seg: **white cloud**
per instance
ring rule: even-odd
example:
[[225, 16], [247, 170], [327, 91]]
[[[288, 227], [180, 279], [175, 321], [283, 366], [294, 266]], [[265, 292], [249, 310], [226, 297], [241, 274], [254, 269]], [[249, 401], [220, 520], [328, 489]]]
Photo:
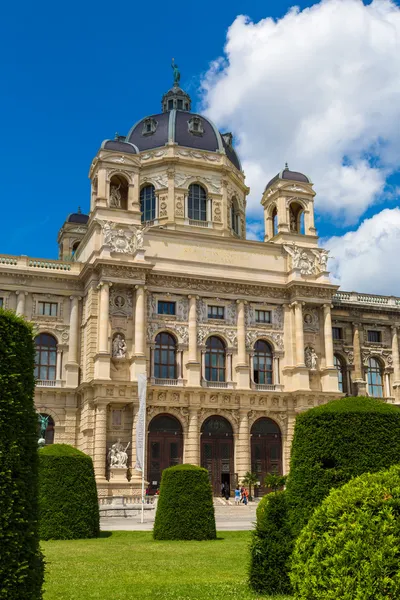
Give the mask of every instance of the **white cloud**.
[[280, 21], [267, 18], [255, 23], [240, 15], [229, 28], [224, 56], [213, 63], [203, 80], [204, 107], [208, 115], [222, 127], [230, 128], [236, 136], [237, 146], [252, 193], [248, 205], [248, 212], [253, 219], [261, 216], [260, 199], [265, 185], [288, 161], [291, 168], [309, 174], [315, 183], [317, 211], [327, 213], [344, 225], [354, 224], [367, 208], [378, 200], [383, 192], [387, 175], [394, 171], [400, 160], [400, 47], [400, 9], [390, 0], [376, 0], [366, 6], [359, 0], [327, 0], [301, 11], [294, 7]]
[[322, 240], [324, 247], [330, 250], [333, 257], [329, 263], [334, 283], [339, 283], [344, 290], [371, 293], [400, 296], [399, 262], [400, 258], [400, 208], [385, 209], [371, 218], [364, 220], [357, 230], [348, 232], [342, 236], [332, 237], [326, 240]]

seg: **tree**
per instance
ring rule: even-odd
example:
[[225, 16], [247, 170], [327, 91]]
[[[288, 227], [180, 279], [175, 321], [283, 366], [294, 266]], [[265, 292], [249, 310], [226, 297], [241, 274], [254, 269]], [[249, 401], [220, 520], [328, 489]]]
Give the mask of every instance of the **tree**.
[[258, 484], [259, 480], [257, 474], [249, 471], [247, 471], [244, 476], [242, 480], [242, 484], [249, 487], [249, 500], [252, 500], [251, 486], [253, 485], [255, 486]]
[[0, 597], [6, 600], [40, 600], [42, 596], [43, 573], [44, 569], [42, 555], [39, 547], [38, 524], [38, 458], [37, 417], [34, 407], [34, 359], [35, 353], [31, 326], [13, 313], [0, 309], [0, 555]]
[[275, 473], [268, 473], [265, 478], [264, 482], [266, 487], [272, 489], [273, 493], [281, 489], [285, 486], [287, 478], [287, 476], [279, 475]]

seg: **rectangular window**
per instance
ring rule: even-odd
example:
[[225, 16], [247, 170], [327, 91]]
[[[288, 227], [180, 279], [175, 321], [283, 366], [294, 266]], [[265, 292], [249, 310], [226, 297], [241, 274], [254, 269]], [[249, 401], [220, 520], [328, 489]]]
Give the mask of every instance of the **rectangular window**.
[[332, 336], [334, 340], [342, 340], [343, 338], [343, 329], [340, 327], [332, 327]]
[[208, 318], [211, 319], [224, 319], [224, 307], [222, 306], [208, 306]]
[[176, 313], [176, 304], [175, 302], [165, 301], [158, 301], [158, 314], [165, 315], [175, 315]]
[[0, 308], [3, 308], [4, 306], [4, 298], [0, 297]]
[[368, 341], [374, 343], [381, 343], [382, 336], [381, 335], [381, 331], [372, 330], [368, 330]]
[[271, 323], [271, 311], [265, 310], [255, 310], [255, 319], [257, 323]]
[[58, 312], [58, 303], [48, 302], [38, 302], [39, 315], [43, 316], [47, 316], [56, 317]]
[[182, 109], [183, 107], [183, 101], [180, 99], [178, 99], [177, 102], [177, 107], [178, 109]]

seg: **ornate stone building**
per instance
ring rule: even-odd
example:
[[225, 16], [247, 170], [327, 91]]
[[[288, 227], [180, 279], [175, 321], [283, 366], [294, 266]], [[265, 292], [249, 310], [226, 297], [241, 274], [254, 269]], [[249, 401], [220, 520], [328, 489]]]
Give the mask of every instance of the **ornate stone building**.
[[[369, 394], [399, 403], [400, 372], [397, 330], [400, 314], [400, 299], [336, 291], [327, 271], [327, 252], [319, 248], [314, 221], [314, 193], [311, 179], [286, 167], [267, 184], [261, 201], [265, 217], [265, 240], [261, 242], [245, 240], [246, 197], [249, 191], [229, 133], [220, 133], [209, 119], [191, 112], [190, 97], [176, 84], [162, 99], [162, 112], [139, 121], [125, 136], [103, 142], [90, 167], [91, 193], [90, 214], [70, 214], [59, 233], [59, 260], [0, 255], [0, 304], [33, 321], [37, 331], [36, 404], [38, 411], [50, 417], [46, 440], [73, 444], [93, 457], [100, 495], [134, 492], [141, 477], [135, 469], [136, 427], [138, 411], [137, 375], [148, 373], [146, 477], [153, 491], [158, 487], [163, 467], [184, 461], [207, 467], [216, 493], [224, 482], [233, 487], [249, 469], [257, 472], [261, 482], [268, 471], [287, 471], [295, 418], [299, 412], [347, 393]], [[128, 471], [109, 468], [109, 449], [118, 439], [126, 450]]]

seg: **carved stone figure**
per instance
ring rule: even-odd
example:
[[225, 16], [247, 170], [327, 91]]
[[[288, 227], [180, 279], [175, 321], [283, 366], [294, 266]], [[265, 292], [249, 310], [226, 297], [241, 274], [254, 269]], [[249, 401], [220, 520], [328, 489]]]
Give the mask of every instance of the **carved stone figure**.
[[306, 367], [312, 370], [316, 370], [317, 366], [317, 361], [318, 357], [313, 347], [307, 347], [305, 350], [305, 361]]
[[121, 194], [120, 190], [121, 184], [117, 185], [119, 186], [113, 185], [111, 185], [110, 194], [110, 206], [116, 208], [121, 208]]
[[294, 243], [290, 245], [284, 243], [283, 247], [288, 254], [292, 257], [292, 269], [299, 269], [302, 275], [312, 275], [316, 273], [316, 269], [315, 258], [309, 255], [308, 251], [301, 249]]
[[114, 337], [112, 351], [112, 356], [115, 358], [124, 358], [126, 357], [127, 349], [126, 343], [123, 335], [122, 334], [118, 334]]
[[173, 70], [174, 84], [174, 86], [178, 86], [180, 81], [180, 72], [178, 66], [175, 62], [173, 58], [171, 66]]
[[127, 450], [130, 444], [130, 441], [125, 448], [119, 438], [111, 447], [108, 454], [108, 460], [110, 468], [121, 468], [127, 469], [127, 463], [128, 459]]

